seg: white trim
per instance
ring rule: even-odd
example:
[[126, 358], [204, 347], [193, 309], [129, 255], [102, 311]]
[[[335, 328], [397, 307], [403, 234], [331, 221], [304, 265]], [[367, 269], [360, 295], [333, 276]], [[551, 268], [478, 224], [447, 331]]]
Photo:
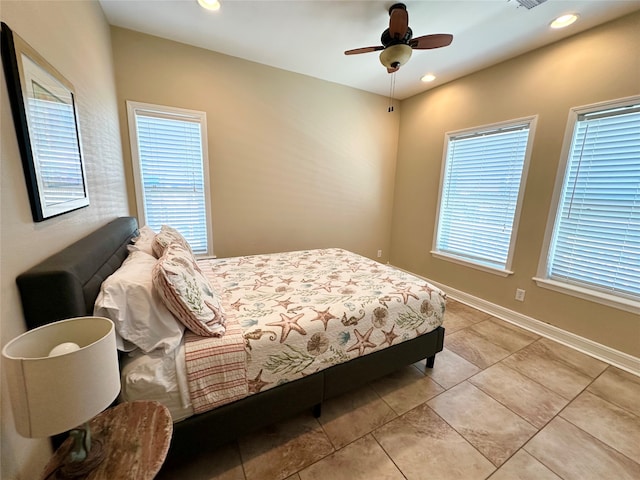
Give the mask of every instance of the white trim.
[[[503, 276], [512, 274], [511, 268], [513, 260], [522, 206], [537, 123], [538, 115], [533, 115], [460, 130], [445, 132], [443, 155], [441, 162], [439, 192], [436, 212], [434, 233], [431, 253], [440, 258], [474, 268]], [[460, 258], [438, 250], [438, 239], [440, 231], [441, 202], [449, 147], [451, 139], [466, 134], [478, 133], [517, 125], [526, 124], [528, 128], [528, 134], [521, 175], [511, 231], [509, 247], [504, 269], [486, 266], [470, 259], [460, 260]]]
[[533, 145], [535, 140], [535, 135], [538, 116], [534, 115], [529, 117], [525, 117], [516, 121], [524, 120], [529, 125], [527, 143], [524, 157], [520, 183], [518, 193], [511, 232], [511, 235], [507, 260], [505, 264], [505, 270], [510, 271], [512, 267], [516, 241], [518, 236], [519, 224], [525, 191]]
[[459, 257], [444, 252], [434, 251], [429, 252], [435, 257], [443, 260], [448, 261], [468, 267], [489, 273], [501, 276], [506, 277], [513, 274], [514, 272], [509, 270], [492, 267], [473, 262], [469, 260]]
[[137, 114], [144, 114], [155, 117], [185, 121], [199, 124], [201, 136], [201, 149], [203, 165], [206, 228], [207, 234], [207, 252], [205, 256], [214, 258], [213, 243], [210, 178], [208, 152], [208, 133], [206, 117], [206, 112], [175, 107], [157, 105], [127, 100], [127, 112], [134, 180], [134, 187], [139, 224], [146, 225], [146, 213], [144, 205], [144, 192], [138, 146], [137, 127]]
[[532, 332], [550, 339], [619, 368], [640, 377], [640, 358], [625, 353], [564, 330], [557, 327], [474, 296], [448, 286], [444, 285], [408, 271], [394, 267], [421, 278], [439, 288], [453, 299]]
[[139, 223], [142, 226], [146, 225], [146, 214], [144, 206], [142, 182], [142, 178], [138, 145], [136, 111], [138, 107], [144, 105], [137, 102], [126, 101], [128, 121], [129, 140], [134, 180], [134, 191], [136, 199], [137, 214]]
[[203, 168], [205, 203], [205, 212], [207, 235], [207, 255], [214, 258], [215, 256], [213, 245], [213, 228], [212, 211], [213, 205], [211, 199], [211, 180], [209, 168], [210, 164], [208, 156], [208, 132], [207, 121], [205, 112], [199, 112], [201, 115], [200, 119], [201, 141]]
[[549, 257], [549, 251], [552, 241], [552, 235], [555, 229], [560, 199], [562, 193], [567, 166], [569, 153], [573, 138], [573, 134], [577, 117], [575, 110], [571, 109], [567, 120], [559, 164], [557, 169], [551, 203], [548, 213], [547, 220], [541, 253], [539, 257], [537, 276], [538, 278], [548, 277], [547, 268]]
[[640, 103], [640, 94], [628, 97], [571, 108], [568, 117], [551, 201], [545, 231], [536, 277], [533, 278], [539, 286], [628, 311], [638, 314], [638, 301], [629, 301], [621, 297], [603, 294], [586, 287], [578, 287], [571, 284], [560, 282], [549, 278], [549, 251], [554, 240], [553, 236], [558, 218], [561, 198], [563, 191], [575, 129], [580, 115]]
[[199, 260], [211, 260], [219, 258], [215, 255], [210, 255], [204, 254], [202, 255], [195, 255], [196, 259]]
[[573, 296], [633, 313], [640, 314], [640, 302], [614, 295], [609, 294], [580, 286], [545, 278], [534, 277], [533, 279], [538, 286], [551, 290], [556, 291]]

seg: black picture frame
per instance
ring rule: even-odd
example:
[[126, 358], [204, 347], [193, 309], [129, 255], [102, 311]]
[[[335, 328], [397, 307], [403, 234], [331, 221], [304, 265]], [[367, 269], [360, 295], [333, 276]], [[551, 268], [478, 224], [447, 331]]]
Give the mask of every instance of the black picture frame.
[[89, 201], [73, 85], [2, 21], [0, 46], [6, 83], [34, 222], [39, 222], [89, 205]]

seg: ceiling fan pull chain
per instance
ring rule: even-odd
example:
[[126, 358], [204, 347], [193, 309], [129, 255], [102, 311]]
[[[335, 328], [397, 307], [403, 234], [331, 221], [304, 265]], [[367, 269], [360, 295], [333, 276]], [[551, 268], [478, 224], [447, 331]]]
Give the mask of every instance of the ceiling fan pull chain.
[[389, 113], [394, 112], [393, 97], [395, 93], [395, 72], [392, 73], [391, 74], [390, 89], [389, 100], [390, 104], [388, 110]]

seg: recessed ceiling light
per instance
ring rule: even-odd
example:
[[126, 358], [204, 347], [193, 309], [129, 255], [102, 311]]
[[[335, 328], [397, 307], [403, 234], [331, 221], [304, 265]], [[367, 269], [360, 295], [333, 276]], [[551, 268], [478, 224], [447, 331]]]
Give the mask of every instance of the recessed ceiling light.
[[216, 11], [220, 9], [220, 4], [219, 0], [197, 0], [198, 4], [202, 7], [208, 10]]
[[430, 74], [425, 74], [422, 78], [421, 76], [421, 81], [426, 83], [434, 81], [436, 78], [434, 74], [428, 73]]
[[558, 29], [566, 27], [574, 23], [578, 18], [578, 14], [567, 14], [559, 17], [552, 21], [550, 25], [551, 28]]

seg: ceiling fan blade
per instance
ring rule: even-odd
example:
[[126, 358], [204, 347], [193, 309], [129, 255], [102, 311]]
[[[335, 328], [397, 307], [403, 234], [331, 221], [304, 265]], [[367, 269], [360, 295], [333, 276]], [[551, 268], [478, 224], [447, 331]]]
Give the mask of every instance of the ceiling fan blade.
[[349, 50], [345, 51], [345, 55], [351, 55], [356, 54], [367, 53], [377, 51], [384, 50], [384, 46], [373, 46], [371, 47], [366, 47]]
[[392, 7], [390, 12], [389, 33], [390, 37], [394, 39], [400, 39], [404, 38], [407, 32], [408, 26], [408, 11], [404, 8]]
[[409, 45], [414, 49], [431, 49], [444, 47], [450, 45], [454, 37], [450, 34], [432, 34], [430, 35], [420, 36], [409, 41]]

